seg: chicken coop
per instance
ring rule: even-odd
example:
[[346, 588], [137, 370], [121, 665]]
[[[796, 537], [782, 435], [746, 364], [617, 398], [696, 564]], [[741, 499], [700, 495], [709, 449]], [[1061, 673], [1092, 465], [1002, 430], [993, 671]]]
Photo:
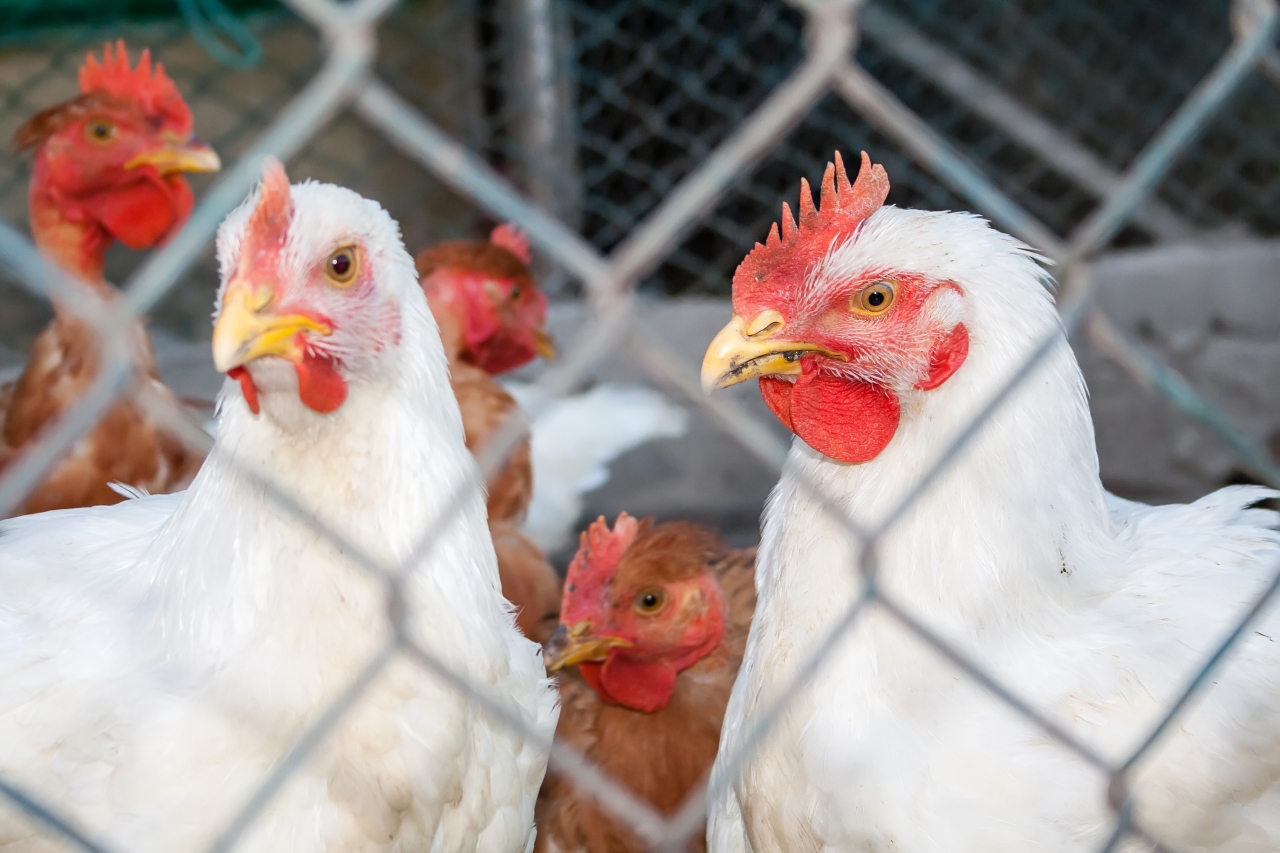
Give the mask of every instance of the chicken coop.
[[[735, 387], [710, 403], [698, 387], [703, 352], [730, 315], [734, 270], [770, 230], [784, 201], [797, 210], [801, 177], [817, 188], [835, 151], [852, 165], [863, 150], [889, 174], [888, 204], [939, 211], [973, 211], [1032, 247], [1050, 270], [1088, 390], [1103, 484], [1121, 498], [1159, 504], [1189, 501], [1226, 484], [1280, 484], [1280, 10], [1269, 0], [527, 0], [0, 0], [0, 133], [10, 138], [37, 112], [75, 97], [84, 56], [118, 40], [159, 60], [191, 108], [196, 134], [221, 157], [222, 172], [191, 175], [195, 211], [188, 226], [158, 249], [108, 248], [104, 274], [146, 318], [160, 378], [182, 399], [213, 401], [224, 381], [210, 355], [211, 315], [219, 285], [213, 228], [256, 182], [263, 156], [279, 155], [292, 179], [338, 183], [380, 203], [397, 222], [410, 253], [446, 240], [484, 239], [496, 225], [513, 220], [529, 234], [534, 273], [549, 298], [548, 325], [561, 355], [514, 371], [511, 393], [532, 412], [535, 485], [541, 464], [558, 486], [554, 506], [529, 521], [562, 576], [585, 526], [602, 514], [693, 521], [713, 527], [733, 546], [752, 547], [790, 435], [753, 387]], [[12, 260], [0, 287], [0, 380], [17, 378], [53, 310], [15, 236], [30, 234], [31, 152], [13, 150], [0, 168], [0, 251]], [[0, 489], [9, 510], [42, 471], [34, 463]], [[539, 445], [538, 420], [567, 437], [556, 447]], [[0, 792], [40, 817], [43, 807], [2, 786]], [[75, 441], [71, 424], [44, 464]], [[1122, 818], [1116, 839], [1129, 832], [1163, 850]], [[593, 448], [586, 462], [565, 449]]]

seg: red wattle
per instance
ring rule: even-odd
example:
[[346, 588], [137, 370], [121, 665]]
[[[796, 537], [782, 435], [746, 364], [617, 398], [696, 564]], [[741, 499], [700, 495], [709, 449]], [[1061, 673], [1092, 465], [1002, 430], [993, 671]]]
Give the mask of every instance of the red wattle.
[[759, 386], [764, 400], [770, 409], [787, 428], [794, 431], [791, 415], [791, 395], [793, 388], [793, 383], [773, 376], [764, 376], [759, 381]]
[[317, 413], [326, 414], [333, 412], [344, 402], [347, 395], [347, 384], [340, 374], [335, 360], [327, 356], [308, 351], [304, 346], [304, 355], [296, 367], [299, 383], [299, 395], [302, 402]]
[[597, 661], [586, 661], [578, 665], [579, 673], [584, 679], [602, 698], [606, 698], [606, 692], [601, 684], [601, 671], [603, 667], [603, 662]]
[[191, 210], [192, 197], [189, 185], [180, 176], [165, 180], [157, 177], [107, 189], [80, 197], [76, 201], [87, 216], [101, 224], [110, 234], [130, 248], [140, 249], [154, 246], [185, 221]]
[[536, 355], [536, 349], [522, 341], [504, 339], [503, 335], [495, 334], [486, 340], [472, 346], [472, 362], [479, 368], [492, 375], [498, 375], [522, 366], [532, 360]]
[[589, 682], [606, 701], [646, 713], [651, 713], [666, 707], [675, 690], [677, 674], [676, 666], [666, 662], [637, 662], [612, 652], [600, 668], [597, 684]]
[[858, 464], [874, 459], [887, 445], [895, 433], [900, 415], [900, 403], [893, 393], [873, 385], [817, 372], [806, 365], [806, 370], [793, 384], [773, 377], [762, 378], [760, 385], [766, 403], [778, 418], [813, 449], [836, 461]]
[[239, 382], [246, 402], [252, 413], [256, 415], [260, 413], [258, 391], [252, 378], [245, 366], [237, 366], [230, 369], [227, 373], [228, 377]]

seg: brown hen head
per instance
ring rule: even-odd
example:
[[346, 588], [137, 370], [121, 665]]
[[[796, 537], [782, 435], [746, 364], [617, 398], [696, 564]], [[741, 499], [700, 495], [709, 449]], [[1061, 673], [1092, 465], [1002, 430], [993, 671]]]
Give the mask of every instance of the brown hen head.
[[539, 356], [549, 359], [555, 356], [554, 344], [546, 329], [547, 299], [534, 280], [529, 265], [532, 259], [527, 237], [511, 223], [495, 227], [488, 241], [453, 241], [439, 244], [421, 252], [416, 261], [422, 287], [447, 340], [453, 332], [459, 358], [494, 375], [518, 368]]
[[190, 215], [194, 198], [183, 173], [218, 170], [221, 163], [212, 148], [194, 138], [192, 112], [160, 64], [153, 64], [147, 49], [132, 68], [123, 41], [105, 45], [101, 62], [90, 53], [78, 73], [80, 96], [42, 111], [17, 130], [13, 139], [16, 150], [36, 149], [29, 195], [37, 241], [66, 267], [99, 278], [105, 249], [116, 239], [133, 248], [149, 248], [176, 231]]
[[649, 713], [665, 708], [674, 691], [678, 674], [706, 656], [722, 642], [728, 606], [712, 568], [725, 549], [718, 537], [698, 526], [682, 522], [654, 524], [651, 519], [639, 522], [622, 512], [612, 531], [601, 517], [581, 536], [580, 547], [567, 572], [561, 606], [561, 626], [547, 646], [548, 669], [577, 665], [584, 678], [605, 701]]

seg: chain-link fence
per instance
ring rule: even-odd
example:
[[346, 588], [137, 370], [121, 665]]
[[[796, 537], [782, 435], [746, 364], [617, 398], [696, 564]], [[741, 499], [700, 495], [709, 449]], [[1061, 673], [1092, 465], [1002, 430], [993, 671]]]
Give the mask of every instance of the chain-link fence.
[[[542, 180], [556, 185], [532, 187], [533, 199], [576, 226], [602, 252], [611, 249], [797, 65], [804, 53], [804, 16], [781, 0], [767, 2], [626, 0], [547, 3], [548, 44], [534, 44], [524, 35], [540, 6], [521, 0], [417, 0], [399, 7], [380, 29], [379, 72], [412, 102], [523, 188]], [[856, 55], [877, 80], [1029, 212], [1062, 234], [1078, 224], [1231, 40], [1230, 22], [1217, 3], [1156, 4], [879, 1], [866, 7]], [[0, 130], [9, 132], [38, 108], [73, 92], [75, 70], [85, 50], [122, 33], [152, 47], [191, 100], [202, 135], [233, 157], [319, 63], [321, 44], [303, 22], [269, 1], [232, 4], [262, 56], [248, 69], [220, 65], [167, 3], [75, 4], [74, 8], [27, 2], [0, 7], [10, 45], [3, 68]], [[774, 201], [802, 174], [816, 180], [831, 149], [877, 150], [895, 178], [892, 203], [941, 209], [965, 208], [965, 198], [921, 168], [877, 125], [836, 97], [826, 97], [749, 172], [737, 178], [728, 194], [645, 283], [666, 293], [724, 293], [735, 263], [774, 216]], [[1152, 200], [1142, 205], [1112, 241], [1113, 246], [1177, 240], [1208, 230], [1274, 235], [1279, 94], [1261, 75], [1242, 84], [1207, 131], [1188, 148]], [[410, 246], [478, 230], [477, 214], [355, 122], [343, 118], [300, 153], [299, 173], [342, 182], [382, 200], [404, 225]], [[0, 176], [0, 205], [13, 222], [25, 218], [25, 161], [17, 159]], [[181, 330], [203, 311], [205, 293], [187, 290], [191, 303], [159, 306], [159, 321]], [[545, 121], [555, 124], [540, 140], [532, 109], [555, 88]], [[119, 251], [108, 271], [120, 281], [137, 261]], [[541, 60], [550, 66], [540, 79], [527, 69]], [[5, 332], [21, 349], [21, 332]]]
[[[220, 221], [250, 190], [269, 154], [377, 197], [404, 223], [409, 245], [471, 230], [481, 218], [512, 220], [588, 295], [595, 316], [538, 384], [552, 395], [563, 394], [608, 350], [622, 345], [653, 378], [708, 413], [749, 453], [780, 470], [788, 450], [767, 428], [696, 386], [696, 365], [677, 364], [630, 333], [637, 286], [655, 276], [666, 289], [718, 288], [748, 242], [762, 237], [777, 200], [832, 149], [870, 148], [889, 169], [898, 202], [978, 210], [1055, 261], [1062, 318], [1148, 386], [1215, 430], [1257, 476], [1280, 485], [1280, 474], [1261, 448], [1148, 351], [1136, 345], [1097, 308], [1089, 261], [1115, 240], [1163, 239], [1230, 221], [1270, 230], [1268, 133], [1276, 94], [1263, 77], [1274, 65], [1275, 7], [1265, 0], [1242, 0], [1227, 14], [1045, 3], [998, 15], [987, 4], [878, 6], [835, 0], [783, 4], [584, 2], [564, 6], [421, 3], [394, 8], [392, 0], [289, 0], [291, 14], [251, 11], [244, 20], [262, 48], [262, 64], [239, 72], [219, 68], [188, 45], [186, 28], [163, 20], [139, 26], [196, 107], [197, 125], [233, 165], [200, 191], [197, 210], [177, 238], [144, 259], [119, 259], [125, 299], [99, 308], [80, 284], [46, 265], [17, 227], [0, 227], [0, 254], [31, 293], [77, 306], [102, 339], [103, 364], [90, 391], [0, 477], [0, 514], [8, 512], [121, 395], [127, 395], [196, 450], [208, 451], [209, 439], [189, 415], [132, 381], [131, 322], [186, 291], [207, 311], [211, 287], [187, 287]], [[660, 849], [681, 849], [701, 828], [708, 802], [769, 732], [791, 697], [870, 608], [883, 612], [1040, 731], [1101, 772], [1098, 795], [1115, 813], [1114, 831], [1100, 846], [1110, 851], [1131, 836], [1162, 850], [1158, 830], [1135, 822], [1128, 787], [1130, 773], [1211, 679], [1225, 655], [1280, 585], [1280, 572], [1185, 685], [1140, 746], [1118, 763], [1045, 715], [878, 586], [868, 563], [879, 538], [809, 483], [804, 484], [855, 542], [863, 588], [752, 728], [711, 788], [704, 784], [677, 813], [664, 818], [563, 744], [551, 747], [553, 772], [567, 773]], [[393, 659], [412, 660], [526, 739], [540, 739], [501, 697], [467, 681], [402, 625], [401, 581], [453, 520], [465, 494], [454, 494], [438, 516], [421, 520], [419, 545], [404, 566], [389, 566], [316, 519], [306, 497], [244, 469], [273, 500], [387, 585], [391, 637], [326, 711], [309, 721], [212, 847], [230, 850]], [[14, 48], [5, 67], [6, 133], [23, 114], [70, 94], [70, 71], [79, 54], [64, 50], [55, 31], [51, 49]], [[908, 510], [1059, 343], [1056, 335], [1046, 340], [900, 501], [895, 516]], [[0, 792], [46, 827], [88, 850], [105, 849], [69, 816], [25, 792], [22, 778], [3, 778]], [[492, 58], [517, 51], [493, 21], [532, 14], [546, 29], [517, 48], [538, 74], [492, 70]], [[561, 147], [576, 133], [576, 164], [537, 187], [527, 173], [528, 147]], [[522, 427], [513, 420], [488, 446], [480, 467], [491, 474], [518, 440]], [[4, 211], [16, 223], [24, 174], [15, 168], [2, 186]], [[550, 107], [532, 111], [503, 77], [534, 83]], [[1104, 95], [1081, 103], [1063, 92], [1099, 89]], [[532, 203], [492, 163], [529, 185]], [[422, 167], [416, 184], [404, 182], [403, 162]], [[1057, 86], [1045, 83], [1044, 66], [1064, 74]], [[1130, 34], [1160, 34], [1135, 50]], [[576, 105], [573, 121], [563, 122], [565, 98]]]

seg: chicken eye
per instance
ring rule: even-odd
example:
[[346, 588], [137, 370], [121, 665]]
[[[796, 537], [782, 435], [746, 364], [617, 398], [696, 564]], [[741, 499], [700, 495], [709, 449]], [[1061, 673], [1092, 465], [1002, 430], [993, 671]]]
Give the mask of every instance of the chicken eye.
[[349, 286], [356, 276], [359, 270], [359, 257], [355, 246], [347, 246], [337, 250], [329, 256], [325, 267], [326, 276], [332, 284], [341, 287]]
[[894, 302], [896, 295], [894, 285], [888, 281], [878, 281], [852, 295], [850, 299], [850, 307], [853, 312], [870, 315], [878, 315], [888, 310]]
[[114, 138], [116, 131], [116, 127], [112, 122], [104, 120], [97, 120], [89, 122], [86, 126], [86, 136], [92, 141], [98, 143], [104, 143], [108, 142]]
[[522, 286], [518, 283], [513, 286], [510, 294], [510, 298], [512, 302], [518, 301], [522, 295], [523, 291]]
[[664, 593], [659, 589], [652, 589], [641, 592], [637, 595], [634, 603], [634, 607], [636, 611], [643, 615], [651, 615], [655, 614], [662, 609], [664, 602]]

